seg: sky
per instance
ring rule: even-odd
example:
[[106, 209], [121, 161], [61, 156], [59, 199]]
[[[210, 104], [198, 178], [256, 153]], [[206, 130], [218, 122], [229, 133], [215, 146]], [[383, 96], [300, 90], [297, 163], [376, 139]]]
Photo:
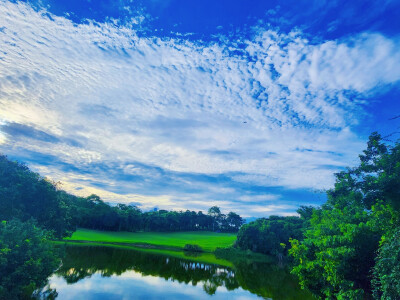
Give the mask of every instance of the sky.
[[385, 137], [397, 130], [400, 105], [400, 1], [355, 1], [167, 0], [76, 0], [68, 1], [52, 0], [12, 1], [0, 0], [0, 153], [27, 164], [31, 169], [61, 184], [61, 188], [80, 197], [96, 193], [109, 203], [132, 203], [142, 209], [206, 210], [215, 204], [224, 212], [234, 211], [246, 217], [260, 217], [272, 215], [293, 215], [300, 205], [320, 205], [326, 200], [325, 191], [334, 186], [334, 173], [356, 165], [370, 133], [376, 130]]

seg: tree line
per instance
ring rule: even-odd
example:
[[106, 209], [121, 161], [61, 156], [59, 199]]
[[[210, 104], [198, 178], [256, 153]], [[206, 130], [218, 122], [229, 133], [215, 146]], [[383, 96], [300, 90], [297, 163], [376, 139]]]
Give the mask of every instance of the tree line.
[[327, 191], [327, 201], [321, 207], [300, 207], [298, 211], [300, 217], [281, 217], [273, 216], [243, 225], [238, 234], [237, 247], [272, 255], [289, 255], [288, 259], [292, 260], [292, 273], [298, 276], [301, 285], [311, 291], [318, 297], [324, 299], [389, 299], [400, 299], [400, 142], [387, 145], [379, 134], [373, 133], [369, 138], [366, 150], [359, 156], [360, 160], [359, 165], [336, 174], [336, 182], [333, 188]]
[[208, 230], [226, 232], [237, 232], [244, 221], [236, 212], [230, 212], [226, 215], [221, 213], [220, 208], [216, 206], [211, 207], [207, 213], [191, 211], [178, 211], [156, 210], [143, 212], [136, 206], [123, 204], [111, 205], [105, 202], [98, 195], [91, 195], [87, 197], [77, 197], [57, 188], [57, 184], [29, 170], [27, 166], [21, 163], [8, 160], [6, 156], [0, 155], [0, 220], [10, 220], [15, 217], [22, 221], [26, 221], [32, 218], [43, 228], [50, 231], [57, 237], [61, 237], [69, 235], [79, 227], [102, 230], [119, 231], [201, 231]]
[[244, 221], [237, 213], [230, 212], [226, 215], [221, 213], [220, 208], [216, 206], [209, 208], [207, 215], [201, 211], [196, 212], [188, 210], [182, 211], [155, 210], [143, 212], [137, 207], [132, 205], [120, 204], [112, 206], [104, 202], [97, 195], [90, 195], [89, 197], [83, 198], [77, 197], [73, 209], [76, 220], [75, 222], [76, 226], [85, 228], [114, 231], [132, 231], [130, 232], [143, 231], [173, 232], [180, 231], [209, 231], [232, 232], [237, 232]]

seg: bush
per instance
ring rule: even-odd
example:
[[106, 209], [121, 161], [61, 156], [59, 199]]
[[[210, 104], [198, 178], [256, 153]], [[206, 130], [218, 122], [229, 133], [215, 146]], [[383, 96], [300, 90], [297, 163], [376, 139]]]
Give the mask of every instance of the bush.
[[190, 244], [186, 244], [184, 247], [184, 251], [197, 252], [203, 252], [202, 248], [198, 245]]

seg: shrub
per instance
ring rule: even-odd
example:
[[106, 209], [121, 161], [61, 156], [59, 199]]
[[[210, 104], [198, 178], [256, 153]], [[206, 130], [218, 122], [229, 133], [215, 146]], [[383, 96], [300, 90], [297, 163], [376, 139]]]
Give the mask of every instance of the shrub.
[[186, 244], [184, 247], [184, 251], [197, 252], [203, 252], [202, 248], [198, 245], [190, 244]]

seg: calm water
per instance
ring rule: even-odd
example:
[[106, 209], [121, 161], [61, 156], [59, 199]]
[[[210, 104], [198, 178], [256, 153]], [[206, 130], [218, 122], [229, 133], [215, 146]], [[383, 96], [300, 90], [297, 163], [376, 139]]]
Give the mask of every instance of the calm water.
[[236, 262], [230, 267], [191, 261], [189, 256], [185, 259], [139, 251], [109, 247], [77, 246], [68, 246], [62, 267], [49, 278], [49, 284], [52, 289], [56, 289], [58, 295], [57, 299], [209, 299], [255, 299], [259, 298], [284, 299], [312, 299], [309, 293], [299, 289], [296, 279], [281, 267], [273, 264], [247, 261]]

